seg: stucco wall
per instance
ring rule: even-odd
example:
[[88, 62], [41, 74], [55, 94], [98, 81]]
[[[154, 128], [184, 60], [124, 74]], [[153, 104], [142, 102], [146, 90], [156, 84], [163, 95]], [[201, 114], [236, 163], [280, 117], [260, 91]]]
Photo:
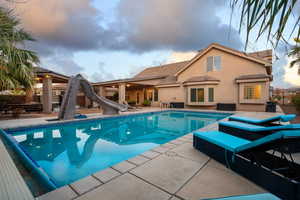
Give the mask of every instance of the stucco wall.
[[162, 88], [159, 88], [158, 93], [159, 101], [164, 102], [185, 102], [185, 88], [183, 87], [166, 87]]
[[[225, 103], [238, 103], [238, 84], [235, 83], [235, 78], [242, 75], [257, 74], [266, 74], [266, 69], [262, 65], [239, 57], [217, 49], [212, 49], [178, 76], [178, 81], [182, 82], [193, 76], [200, 76], [207, 75], [219, 79], [220, 83], [215, 88], [215, 101]], [[217, 71], [207, 72], [206, 69], [206, 60], [208, 56], [221, 56], [221, 70]]]
[[[203, 56], [184, 71], [178, 75], [178, 82], [183, 82], [188, 79], [195, 76], [203, 76], [205, 75], [213, 77], [220, 80], [219, 84], [214, 86], [214, 97], [215, 103], [236, 103], [238, 106], [238, 108], [244, 108], [255, 107], [252, 109], [256, 110], [255, 106], [261, 111], [261, 106], [254, 104], [239, 106], [239, 100], [243, 96], [239, 97], [241, 90], [235, 80], [239, 76], [243, 75], [256, 74], [267, 74], [265, 67], [261, 64], [239, 57], [217, 49], [212, 49]], [[207, 72], [206, 65], [208, 55], [209, 56], [221, 56], [221, 70], [217, 71]], [[262, 95], [262, 99], [259, 103], [264, 103], [268, 100], [269, 96], [269, 82], [259, 82], [263, 85]], [[182, 98], [187, 94], [177, 91], [177, 98]], [[162, 97], [167, 97], [171, 95], [174, 91], [170, 91], [169, 95], [164, 91]], [[208, 87], [201, 85], [195, 85], [194, 87]], [[183, 95], [183, 97], [179, 97], [178, 95]], [[188, 88], [192, 88], [189, 85]], [[207, 100], [207, 93], [206, 98]]]

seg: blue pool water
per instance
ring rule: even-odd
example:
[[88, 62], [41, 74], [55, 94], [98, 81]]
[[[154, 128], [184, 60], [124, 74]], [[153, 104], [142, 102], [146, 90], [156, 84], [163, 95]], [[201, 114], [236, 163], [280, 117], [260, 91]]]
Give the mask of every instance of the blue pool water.
[[44, 127], [8, 131], [32, 160], [34, 160], [47, 174], [58, 187], [65, 185], [103, 169], [111, 166], [128, 159], [167, 142], [222, 119], [228, 116], [228, 114], [205, 113], [180, 111], [169, 111], [165, 112], [150, 113], [112, 118], [92, 120], [53, 125], [49, 125]]

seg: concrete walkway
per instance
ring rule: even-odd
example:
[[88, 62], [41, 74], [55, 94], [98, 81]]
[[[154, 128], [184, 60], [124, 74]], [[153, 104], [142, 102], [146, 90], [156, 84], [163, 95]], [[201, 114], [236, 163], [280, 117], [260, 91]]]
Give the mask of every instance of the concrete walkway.
[[[263, 189], [244, 178], [236, 174], [222, 165], [193, 148], [192, 143], [192, 134], [189, 134], [169, 142], [128, 160], [79, 180], [73, 183], [41, 196], [37, 199], [42, 200], [58, 199], [63, 200], [77, 199], [84, 200], [96, 200], [100, 199], [111, 200], [153, 200], [151, 199], [160, 200], [197, 199], [222, 197], [226, 196], [258, 193], [265, 192]], [[259, 118], [264, 118], [280, 114], [280, 113], [246, 112], [237, 112], [238, 115], [249, 116]], [[203, 131], [217, 129], [217, 123], [215, 123], [201, 129]], [[298, 158], [300, 162], [300, 156]]]

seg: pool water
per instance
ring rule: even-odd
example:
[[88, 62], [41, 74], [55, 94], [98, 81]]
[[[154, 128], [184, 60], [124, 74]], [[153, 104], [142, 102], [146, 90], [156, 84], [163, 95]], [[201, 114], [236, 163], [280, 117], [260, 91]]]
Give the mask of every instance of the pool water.
[[146, 151], [198, 129], [215, 122], [228, 116], [228, 114], [192, 112], [182, 111], [168, 111], [125, 116], [112, 118], [92, 120], [53, 125], [49, 125], [45, 127], [25, 129], [9, 132], [31, 159], [35, 161], [47, 174], [58, 187], [68, 184], [103, 169], [133, 157]]

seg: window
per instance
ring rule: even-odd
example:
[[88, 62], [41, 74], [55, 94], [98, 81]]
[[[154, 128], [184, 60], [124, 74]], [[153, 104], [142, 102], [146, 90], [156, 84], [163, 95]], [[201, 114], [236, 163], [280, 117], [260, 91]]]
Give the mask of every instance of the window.
[[252, 85], [250, 86], [245, 86], [244, 89], [244, 99], [260, 99], [261, 97], [261, 85]]
[[204, 102], [204, 88], [191, 88], [190, 98], [191, 102]]
[[158, 100], [158, 89], [156, 88], [154, 88], [154, 101], [157, 102]]
[[148, 90], [147, 93], [146, 99], [150, 101], [152, 101], [153, 97], [153, 91], [152, 90]]
[[207, 72], [213, 71], [213, 56], [211, 56], [207, 58]]
[[207, 72], [213, 71], [217, 71], [221, 70], [221, 56], [210, 56], [208, 57], [207, 58]]
[[214, 88], [208, 88], [208, 101], [210, 102], [214, 102]]

